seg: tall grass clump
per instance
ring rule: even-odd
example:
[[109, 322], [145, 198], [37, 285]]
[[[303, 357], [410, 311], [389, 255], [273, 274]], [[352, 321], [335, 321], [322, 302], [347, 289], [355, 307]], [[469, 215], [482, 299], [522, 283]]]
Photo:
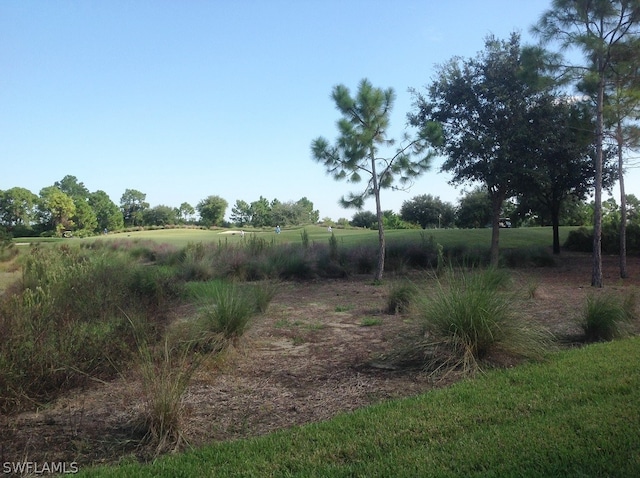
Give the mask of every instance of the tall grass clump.
[[253, 315], [260, 309], [266, 310], [275, 290], [273, 287], [243, 287], [234, 282], [218, 279], [214, 281], [189, 283], [186, 289], [186, 298], [195, 302], [198, 307], [196, 317], [175, 323], [166, 329], [163, 344], [150, 345], [143, 334], [136, 333], [145, 403], [145, 408], [140, 425], [145, 433], [145, 441], [154, 446], [156, 455], [162, 452], [178, 449], [183, 442], [183, 420], [184, 414], [183, 397], [193, 376], [207, 358], [217, 356], [244, 334]]
[[154, 445], [156, 450], [156, 455], [170, 449], [177, 449], [184, 440], [182, 432], [183, 428], [184, 406], [183, 398], [191, 379], [202, 363], [205, 356], [196, 352], [193, 346], [194, 342], [172, 344], [166, 337], [161, 346], [155, 347], [150, 346], [144, 339], [138, 344], [140, 359], [140, 368], [145, 404], [145, 408], [140, 425], [145, 435], [143, 440]]
[[521, 319], [516, 312], [518, 308], [514, 294], [509, 291], [509, 276], [502, 270], [492, 268], [483, 271], [457, 272], [450, 270], [445, 280], [438, 281], [434, 296], [425, 295], [418, 305], [418, 316], [422, 323], [424, 338], [419, 345], [427, 359], [427, 365], [433, 372], [459, 370], [466, 374], [472, 374], [482, 369], [482, 365], [498, 355], [535, 358], [541, 357], [550, 343], [550, 337], [544, 330]]
[[233, 340], [243, 335], [248, 326], [251, 319], [256, 310], [256, 301], [248, 292], [233, 282], [220, 280], [204, 283], [192, 291], [192, 295], [199, 305], [199, 314], [196, 320], [196, 328], [201, 331], [205, 331], [215, 334], [221, 334], [227, 339]]
[[258, 313], [265, 313], [281, 286], [279, 282], [271, 281], [263, 281], [263, 282], [253, 285], [252, 289], [255, 306], [255, 311]]
[[630, 334], [632, 322], [635, 318], [636, 298], [636, 294], [630, 293], [623, 298], [612, 294], [592, 295], [588, 297], [579, 324], [583, 331], [585, 340], [589, 342], [606, 341], [623, 337]]
[[408, 311], [414, 302], [418, 292], [418, 290], [414, 284], [404, 281], [406, 282], [398, 282], [393, 284], [389, 292], [387, 299], [387, 312], [393, 314], [404, 313]]
[[162, 345], [152, 347], [142, 338], [138, 342], [142, 380], [146, 406], [141, 422], [147, 442], [155, 447], [156, 455], [165, 451], [178, 449], [183, 442], [183, 421], [184, 413], [183, 398], [191, 379], [207, 358], [217, 356], [244, 334], [253, 315], [258, 311], [266, 309], [276, 290], [275, 286], [243, 287], [234, 282], [219, 280], [189, 284], [187, 298], [195, 301], [199, 308], [195, 318], [177, 323], [168, 328]]

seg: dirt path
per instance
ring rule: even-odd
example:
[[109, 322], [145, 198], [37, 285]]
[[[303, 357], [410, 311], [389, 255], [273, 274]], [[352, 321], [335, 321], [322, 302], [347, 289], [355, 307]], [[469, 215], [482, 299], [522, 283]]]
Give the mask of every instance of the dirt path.
[[[296, 425], [328, 419], [337, 414], [388, 399], [413, 395], [432, 389], [436, 384], [417, 369], [394, 370], [370, 365], [383, 354], [395, 350], [400, 336], [417, 332], [419, 326], [407, 316], [386, 314], [385, 309], [389, 285], [373, 286], [369, 276], [347, 280], [284, 284], [266, 314], [256, 319], [251, 329], [220, 363], [207, 365], [195, 377], [185, 397], [185, 438], [193, 447], [212, 441], [259, 435]], [[75, 461], [82, 466], [91, 463], [114, 462], [124, 455], [144, 456], [149, 451], [139, 447], [139, 437], [131, 425], [142, 412], [142, 392], [134, 371], [130, 371], [111, 383], [88, 382], [85, 390], [75, 390], [45, 409], [1, 418], [1, 461]], [[600, 293], [590, 287], [590, 256], [565, 254], [554, 268], [512, 271], [517, 287], [534, 295], [520, 305], [524, 315], [547, 326], [558, 335], [576, 334], [575, 319], [588, 293]], [[617, 280], [617, 257], [606, 257], [604, 278], [607, 290], [622, 292], [640, 287], [640, 258], [629, 259], [630, 280]]]

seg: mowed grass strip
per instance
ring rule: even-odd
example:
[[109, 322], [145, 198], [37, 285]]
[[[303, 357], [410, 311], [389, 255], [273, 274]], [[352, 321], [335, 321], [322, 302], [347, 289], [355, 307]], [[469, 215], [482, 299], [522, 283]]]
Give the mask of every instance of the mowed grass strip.
[[162, 457], [151, 464], [124, 463], [120, 466], [81, 470], [80, 476], [115, 477], [270, 476], [332, 477], [413, 476], [429, 477], [466, 476], [498, 477], [599, 476], [640, 476], [640, 337], [555, 353], [546, 363], [493, 371], [474, 379], [409, 399], [388, 402], [343, 415], [329, 421], [291, 429], [252, 439], [220, 443], [180, 455]]
[[[331, 236], [326, 227], [312, 225], [283, 229], [279, 235], [272, 230], [256, 230], [246, 227], [244, 239], [237, 232], [240, 228], [210, 230], [190, 229], [171, 229], [127, 232], [110, 234], [106, 236], [72, 239], [72, 241], [93, 241], [97, 239], [110, 240], [151, 240], [180, 247], [196, 242], [236, 243], [248, 239], [249, 235], [255, 235], [278, 244], [302, 242], [301, 235], [303, 229], [307, 231], [309, 241], [326, 244]], [[391, 244], [401, 242], [409, 242], [418, 243], [432, 236], [435, 243], [439, 243], [446, 247], [463, 246], [473, 249], [478, 248], [490, 248], [491, 228], [481, 228], [479, 229], [426, 229], [389, 230], [385, 231], [387, 241]], [[528, 227], [524, 228], [502, 229], [500, 233], [500, 244], [502, 248], [541, 247], [552, 247], [552, 227]], [[357, 229], [342, 229], [334, 228], [333, 232], [339, 242], [339, 246], [377, 244], [378, 238], [377, 230]], [[560, 242], [564, 243], [570, 231], [578, 227], [560, 227]]]

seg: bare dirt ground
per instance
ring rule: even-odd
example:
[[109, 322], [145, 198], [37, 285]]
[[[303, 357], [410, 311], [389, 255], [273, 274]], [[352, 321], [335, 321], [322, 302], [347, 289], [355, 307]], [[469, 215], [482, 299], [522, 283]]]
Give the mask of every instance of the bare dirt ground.
[[[399, 337], [418, 333], [418, 325], [408, 316], [387, 314], [385, 310], [391, 276], [383, 286], [374, 286], [368, 276], [341, 280], [301, 283], [285, 283], [266, 314], [256, 318], [250, 330], [218, 363], [209, 364], [197, 373], [185, 396], [184, 436], [190, 447], [211, 442], [258, 435], [297, 425], [329, 419], [337, 414], [389, 399], [414, 395], [448, 384], [434, 381], [417, 368], [385, 368], [380, 356], [398, 349]], [[132, 425], [143, 411], [142, 391], [135, 370], [123, 371], [121, 378], [108, 383], [88, 382], [86, 388], [73, 391], [46, 408], [35, 411], [0, 417], [0, 461], [77, 462], [81, 467], [90, 464], [116, 462], [124, 456], [148, 459], [150, 450], [139, 444], [141, 438]], [[590, 287], [591, 259], [588, 255], [563, 253], [553, 268], [512, 270], [517, 287], [534, 295], [517, 304], [525, 318], [542, 323], [558, 336], [567, 338], [580, 332], [575, 322], [588, 294], [603, 292]], [[619, 278], [617, 257], [604, 257], [605, 291], [625, 292], [640, 287], [640, 258], [628, 258], [629, 278], [623, 281]]]

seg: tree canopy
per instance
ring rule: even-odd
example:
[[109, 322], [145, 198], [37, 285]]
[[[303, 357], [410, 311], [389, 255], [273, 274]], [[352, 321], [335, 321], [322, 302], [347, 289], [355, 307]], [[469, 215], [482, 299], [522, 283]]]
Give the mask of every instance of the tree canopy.
[[529, 131], [532, 107], [536, 104], [543, 83], [538, 72], [534, 51], [521, 48], [519, 35], [513, 32], [507, 40], [500, 40], [492, 36], [486, 37], [484, 50], [473, 59], [453, 58], [438, 69], [436, 77], [424, 95], [414, 90], [414, 110], [409, 116], [409, 122], [420, 128], [433, 121], [442, 125], [444, 139], [438, 149], [445, 157], [441, 170], [453, 173], [453, 184], [482, 183], [487, 190], [492, 203], [492, 225], [491, 262], [497, 265], [499, 248], [499, 221], [502, 205], [505, 199], [518, 193], [530, 156], [532, 137]]
[[224, 217], [228, 204], [226, 200], [216, 195], [211, 195], [197, 203], [196, 209], [200, 215], [201, 220], [205, 225], [212, 226], [217, 226], [221, 224], [224, 219]]

